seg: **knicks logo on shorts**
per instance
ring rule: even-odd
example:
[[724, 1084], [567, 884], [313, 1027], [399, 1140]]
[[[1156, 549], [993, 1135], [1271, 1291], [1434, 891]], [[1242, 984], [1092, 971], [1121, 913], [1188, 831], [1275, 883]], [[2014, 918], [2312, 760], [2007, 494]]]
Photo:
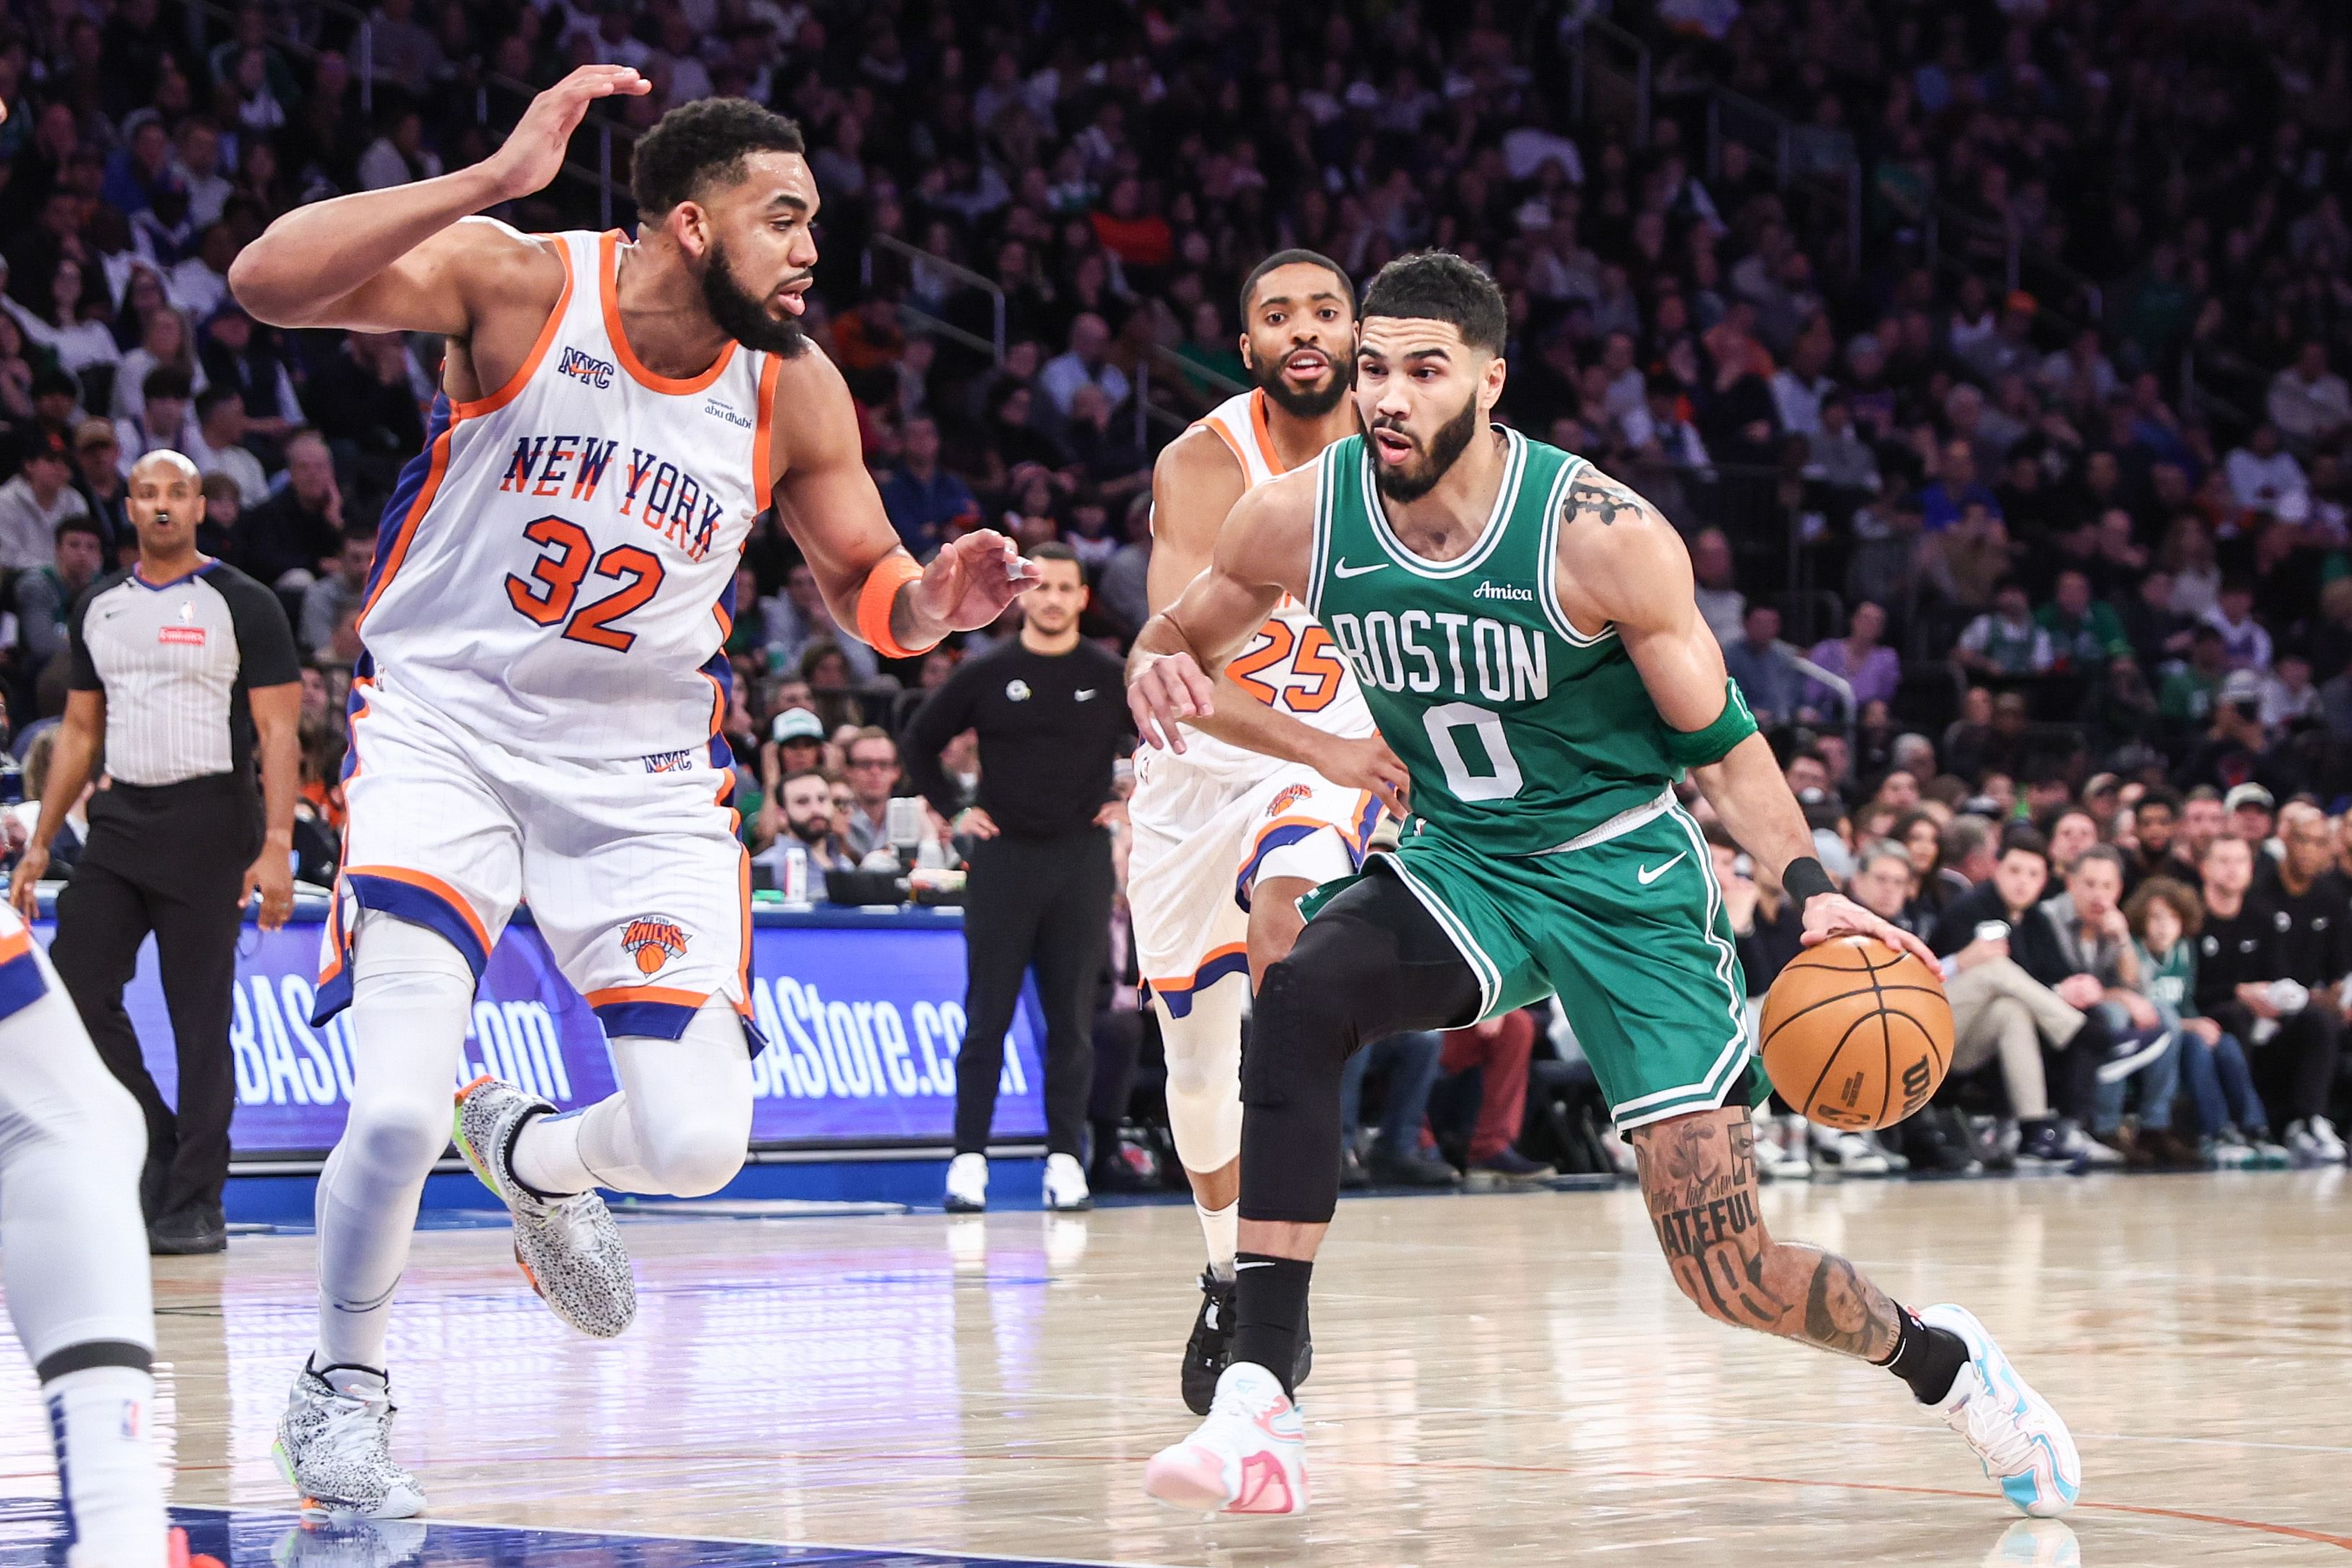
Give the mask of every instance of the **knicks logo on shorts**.
[[651, 915], [633, 919], [625, 929], [620, 942], [625, 952], [631, 953], [640, 973], [649, 977], [659, 972], [671, 958], [684, 955], [688, 940], [680, 924], [667, 916]]
[[1302, 784], [1294, 784], [1278, 794], [1269, 805], [1265, 816], [1270, 819], [1281, 816], [1289, 807], [1307, 799], [1312, 793], [1311, 788]]

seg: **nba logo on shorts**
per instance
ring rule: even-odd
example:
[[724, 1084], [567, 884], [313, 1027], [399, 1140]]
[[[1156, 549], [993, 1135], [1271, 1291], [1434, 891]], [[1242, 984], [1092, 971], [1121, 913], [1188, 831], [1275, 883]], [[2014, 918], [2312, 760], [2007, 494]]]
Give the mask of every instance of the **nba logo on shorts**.
[[641, 973], [650, 976], [657, 973], [671, 957], [684, 955], [688, 941], [680, 924], [667, 916], [650, 915], [633, 919], [625, 929], [621, 941], [625, 950], [632, 954]]

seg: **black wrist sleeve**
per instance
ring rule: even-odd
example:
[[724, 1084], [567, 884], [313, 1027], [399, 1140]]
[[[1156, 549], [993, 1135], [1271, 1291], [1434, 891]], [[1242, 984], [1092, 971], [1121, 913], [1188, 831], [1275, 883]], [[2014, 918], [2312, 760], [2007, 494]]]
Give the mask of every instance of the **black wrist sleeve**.
[[1811, 857], [1804, 857], [1790, 862], [1782, 871], [1783, 888], [1801, 910], [1817, 894], [1837, 892], [1836, 886], [1818, 859]]

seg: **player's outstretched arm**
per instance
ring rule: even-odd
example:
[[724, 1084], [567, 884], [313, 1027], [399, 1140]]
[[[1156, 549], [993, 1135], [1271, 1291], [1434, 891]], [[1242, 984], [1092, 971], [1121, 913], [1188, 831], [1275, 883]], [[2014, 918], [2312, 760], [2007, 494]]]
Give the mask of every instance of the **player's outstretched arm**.
[[[1153, 543], [1147, 590], [1154, 610], [1166, 609], [1212, 562], [1222, 530], [1245, 491], [1241, 464], [1214, 431], [1197, 426], [1162, 449], [1153, 478]], [[1356, 739], [1338, 738], [1253, 698], [1220, 668], [1213, 670], [1210, 709], [1185, 721], [1188, 727], [1246, 750], [1315, 768], [1338, 785], [1370, 790], [1401, 819], [1405, 814], [1406, 769], [1377, 735]]]
[[783, 363], [775, 401], [795, 416], [774, 421], [770, 457], [772, 494], [780, 520], [800, 546], [838, 624], [888, 658], [912, 657], [940, 642], [950, 632], [989, 626], [1037, 574], [1008, 537], [993, 530], [977, 530], [943, 547], [929, 563], [918, 564], [898, 539], [863, 457], [853, 403], [838, 369], [814, 347]]
[[[1562, 603], [1574, 617], [1612, 622], [1701, 791], [1731, 837], [1803, 900], [1805, 941], [1809, 945], [1840, 934], [1866, 934], [1935, 963], [1926, 944], [1833, 890], [1815, 861], [1811, 830], [1769, 746], [1730, 686], [1719, 645], [1697, 610], [1689, 555], [1672, 525], [1633, 490], [1593, 470], [1571, 483], [1556, 564]], [[1809, 861], [1820, 886], [1809, 889], [1789, 880], [1789, 867]]]
[[1267, 618], [1286, 591], [1303, 595], [1310, 563], [1314, 475], [1304, 469], [1245, 494], [1233, 508], [1219, 531], [1210, 563], [1139, 634], [1128, 665], [1128, 692], [1139, 733], [1148, 742], [1181, 752], [1185, 745], [1180, 723], [1214, 713], [1216, 685], [1204, 671], [1222, 671]]
[[430, 179], [300, 206], [281, 216], [236, 257], [228, 275], [233, 294], [255, 317], [276, 325], [423, 331], [468, 338], [483, 307], [510, 300], [514, 285], [535, 272], [560, 278], [559, 264], [531, 240], [501, 224], [459, 221], [495, 205], [534, 193], [552, 180], [562, 165], [569, 138], [593, 102], [604, 97], [647, 93], [652, 84], [631, 68], [585, 65], [538, 96], [496, 153], [476, 165]]

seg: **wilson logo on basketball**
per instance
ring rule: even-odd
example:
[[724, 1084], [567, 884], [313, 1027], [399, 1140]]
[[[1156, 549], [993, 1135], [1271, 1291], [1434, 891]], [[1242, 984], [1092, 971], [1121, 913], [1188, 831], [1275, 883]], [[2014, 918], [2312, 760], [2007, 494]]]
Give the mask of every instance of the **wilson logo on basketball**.
[[672, 957], [682, 956], [688, 948], [688, 938], [679, 923], [666, 916], [653, 915], [633, 919], [625, 928], [621, 940], [624, 950], [632, 954], [641, 973], [649, 976], [657, 973]]
[[1308, 798], [1311, 793], [1310, 787], [1303, 784], [1293, 784], [1279, 793], [1270, 805], [1266, 813], [1268, 818], [1277, 818], [1291, 806]]

